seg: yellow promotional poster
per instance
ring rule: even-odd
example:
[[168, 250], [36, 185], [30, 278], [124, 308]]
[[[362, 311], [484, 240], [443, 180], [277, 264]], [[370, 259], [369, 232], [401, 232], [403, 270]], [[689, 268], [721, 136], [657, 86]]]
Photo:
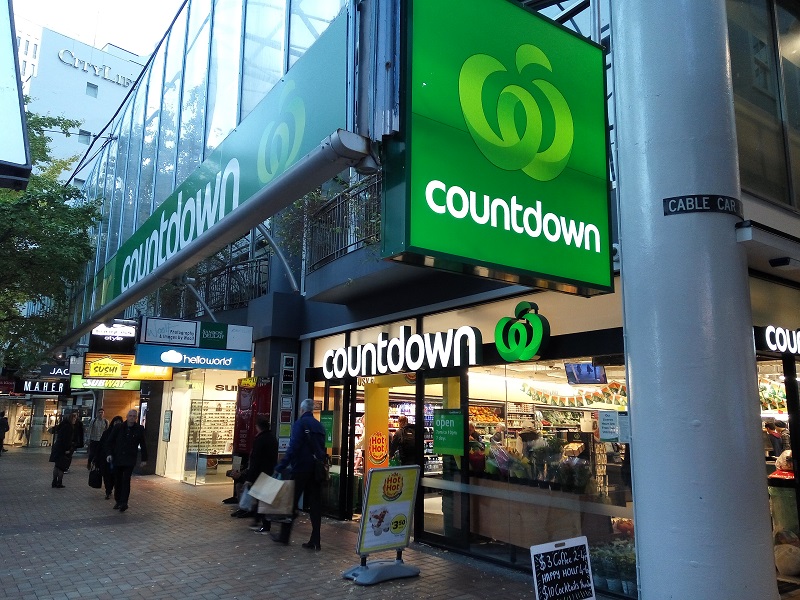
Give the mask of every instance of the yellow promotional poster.
[[419, 476], [419, 465], [382, 468], [373, 468], [367, 475], [364, 504], [357, 551], [359, 555], [365, 556], [378, 551], [403, 549], [408, 545], [412, 527], [412, 521]]
[[366, 384], [364, 388], [365, 405], [364, 428], [366, 474], [373, 468], [388, 466], [389, 454], [388, 422], [389, 416], [389, 388], [379, 386], [375, 384]]
[[93, 353], [87, 353], [85, 357], [83, 377], [95, 379], [144, 380], [172, 380], [172, 367], [144, 366], [134, 364], [134, 355]]

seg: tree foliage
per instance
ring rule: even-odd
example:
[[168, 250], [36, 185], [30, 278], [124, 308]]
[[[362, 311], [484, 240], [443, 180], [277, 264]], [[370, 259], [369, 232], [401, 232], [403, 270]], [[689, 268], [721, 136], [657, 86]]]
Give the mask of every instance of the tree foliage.
[[[75, 283], [81, 279], [87, 262], [94, 255], [90, 229], [98, 217], [97, 205], [84, 202], [81, 191], [73, 186], [64, 186], [58, 179], [75, 157], [56, 159], [51, 153], [49, 132], [66, 135], [79, 126], [81, 122], [61, 117], [43, 116], [27, 111], [28, 136], [33, 169], [27, 189], [23, 191], [0, 190], [0, 334], [0, 362], [6, 369], [22, 369], [35, 366], [46, 358], [46, 353], [64, 332], [65, 321], [69, 311], [69, 295]], [[35, 305], [32, 315], [26, 308]]]

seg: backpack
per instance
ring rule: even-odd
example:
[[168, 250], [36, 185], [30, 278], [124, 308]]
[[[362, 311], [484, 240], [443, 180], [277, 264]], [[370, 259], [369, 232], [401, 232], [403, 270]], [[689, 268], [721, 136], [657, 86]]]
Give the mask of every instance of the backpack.
[[398, 447], [398, 451], [401, 464], [406, 464], [414, 461], [415, 453], [416, 449], [415, 444], [415, 435], [414, 428], [408, 426], [400, 430], [400, 443]]

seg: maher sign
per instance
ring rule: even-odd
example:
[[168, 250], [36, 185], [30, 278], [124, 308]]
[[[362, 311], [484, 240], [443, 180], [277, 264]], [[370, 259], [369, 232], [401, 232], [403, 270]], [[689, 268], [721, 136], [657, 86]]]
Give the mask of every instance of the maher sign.
[[612, 291], [612, 281], [605, 89], [605, 61], [603, 49], [540, 16], [506, 0], [464, 0], [455, 12], [446, 0], [411, 1], [411, 23], [408, 27], [408, 126], [404, 159], [391, 161], [384, 210], [383, 255], [394, 259], [511, 281], [528, 282], [584, 295]]

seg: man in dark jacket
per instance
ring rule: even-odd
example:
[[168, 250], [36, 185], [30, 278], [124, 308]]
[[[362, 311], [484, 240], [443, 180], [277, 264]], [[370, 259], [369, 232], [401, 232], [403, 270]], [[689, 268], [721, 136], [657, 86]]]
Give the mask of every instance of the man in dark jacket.
[[[278, 474], [291, 464], [292, 478], [295, 482], [294, 499], [293, 508], [296, 509], [299, 498], [303, 495], [309, 508], [312, 530], [309, 542], [301, 544], [303, 548], [320, 551], [321, 501], [321, 485], [315, 480], [315, 458], [324, 459], [326, 453], [325, 446], [325, 429], [313, 415], [314, 401], [306, 398], [301, 404], [300, 410], [301, 414], [292, 427], [289, 445], [282, 461], [274, 468]], [[271, 538], [277, 542], [288, 545], [295, 514], [291, 522], [282, 524], [280, 534]]]
[[130, 491], [131, 476], [137, 460], [137, 450], [141, 447], [141, 460], [140, 467], [146, 466], [147, 460], [147, 453], [144, 428], [137, 421], [138, 414], [136, 410], [130, 410], [127, 414], [126, 421], [113, 429], [108, 438], [108, 456], [107, 461], [113, 465], [115, 481], [114, 492], [116, 503], [113, 508], [123, 512], [127, 510]]

